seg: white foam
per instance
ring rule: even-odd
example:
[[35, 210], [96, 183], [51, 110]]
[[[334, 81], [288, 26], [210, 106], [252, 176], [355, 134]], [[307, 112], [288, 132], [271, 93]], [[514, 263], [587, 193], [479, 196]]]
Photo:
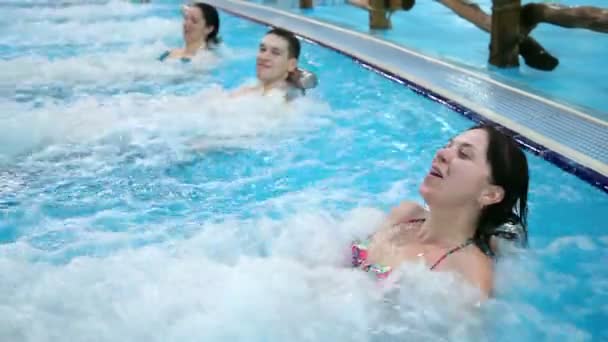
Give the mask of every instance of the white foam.
[[246, 96], [233, 98], [223, 89], [214, 86], [192, 96], [151, 96], [140, 94], [127, 94], [102, 100], [90, 97], [82, 99], [68, 106], [62, 103], [48, 103], [36, 109], [29, 109], [24, 105], [10, 104], [8, 115], [0, 117], [0, 124], [9, 134], [0, 136], [0, 155], [15, 155], [31, 149], [67, 143], [90, 143], [110, 136], [118, 145], [128, 141], [132, 144], [142, 146], [159, 143], [185, 150], [206, 149], [219, 146], [236, 146], [249, 147], [256, 139], [305, 131], [325, 123], [322, 113], [329, 110], [327, 106], [312, 99], [305, 99], [300, 102], [286, 104], [282, 99], [259, 96]]
[[[281, 220], [280, 225], [286, 227], [279, 231], [272, 225], [262, 226], [266, 235], [265, 240], [271, 241], [271, 249], [274, 255], [295, 257], [299, 260], [304, 261], [310, 265], [328, 264], [333, 265], [349, 265], [350, 259], [348, 244], [356, 238], [362, 238], [368, 235], [374, 229], [378, 227], [385, 215], [376, 210], [361, 208], [350, 213], [345, 220], [339, 220], [331, 216], [299, 210], [297, 215], [287, 220]], [[321, 230], [317, 227], [331, 227], [331, 229]]]
[[201, 53], [193, 62], [186, 65], [174, 63], [162, 63], [157, 60], [161, 53], [170, 47], [160, 44], [132, 45], [126, 50], [93, 54], [83, 54], [73, 57], [51, 60], [38, 56], [26, 56], [0, 62], [0, 86], [10, 90], [11, 85], [18, 84], [17, 90], [46, 85], [60, 85], [71, 90], [78, 90], [78, 86], [89, 85], [129, 89], [134, 82], [145, 80], [153, 81], [157, 83], [188, 79], [204, 79], [207, 73], [220, 65], [220, 60], [211, 53]]
[[[501, 297], [519, 297], [523, 285], [531, 292], [540, 291], [550, 298], [556, 298], [575, 287], [576, 280], [566, 275], [539, 272], [540, 266], [531, 255], [503, 260], [497, 270], [496, 286], [498, 298], [476, 306], [478, 292], [464, 283], [460, 277], [446, 273], [428, 271], [425, 265], [410, 262], [395, 271], [398, 281], [375, 282], [366, 273], [348, 268], [349, 242], [356, 237], [364, 237], [379, 225], [385, 214], [377, 209], [360, 207], [340, 215], [323, 209], [324, 200], [336, 195], [309, 190], [265, 202], [255, 216], [249, 219], [231, 218], [198, 224], [189, 216], [169, 218], [161, 224], [134, 226], [119, 232], [102, 232], [94, 223], [103, 218], [129, 219], [134, 213], [107, 211], [89, 217], [50, 221], [40, 225], [38, 233], [0, 247], [0, 273], [10, 277], [0, 277], [0, 310], [7, 323], [0, 326], [0, 339], [15, 341], [51, 341], [67, 335], [79, 340], [204, 340], [208, 341], [265, 339], [269, 341], [290, 340], [379, 340], [491, 340], [486, 325], [489, 320], [515, 327], [532, 324], [543, 336], [559, 339], [569, 335], [584, 341], [589, 335], [585, 331], [550, 317], [524, 301], [504, 301]], [[54, 231], [60, 233], [73, 232], [74, 236], [63, 240], [63, 245], [46, 250], [32, 247], [31, 238]], [[171, 231], [180, 224], [197, 233], [185, 240]], [[270, 212], [283, 212], [282, 218], [272, 218]], [[100, 257], [86, 257], [87, 251]], [[549, 293], [546, 282], [553, 284]]]
[[[11, 276], [0, 278], [0, 308], [6, 323], [0, 326], [0, 339], [15, 341], [51, 341], [66, 335], [79, 340], [164, 341], [168, 340], [245, 341], [260, 339], [272, 341], [287, 340], [360, 340], [416, 337], [471, 336], [477, 328], [475, 310], [463, 309], [470, 306], [473, 294], [454, 277], [430, 272], [423, 267], [407, 266], [399, 284], [404, 291], [399, 292], [375, 282], [368, 274], [341, 266], [336, 261], [347, 240], [363, 223], [377, 220], [378, 214], [366, 209], [351, 212], [341, 219], [325, 215], [297, 214], [284, 220], [261, 219], [250, 221], [230, 220], [216, 224], [206, 224], [198, 235], [183, 241], [175, 240], [136, 249], [122, 249], [100, 258], [77, 257], [67, 264], [57, 265], [27, 261], [30, 249], [12, 250], [1, 246], [0, 271]], [[250, 246], [252, 239], [261, 242], [270, 241], [268, 257], [259, 257]], [[467, 328], [455, 323], [455, 317], [467, 317]], [[468, 295], [454, 296], [455, 291], [461, 292]]]
[[[68, 2], [63, 5], [57, 2], [51, 3], [47, 1], [41, 1], [37, 2], [29, 1], [26, 3], [45, 5], [47, 6], [23, 7], [7, 7], [3, 9], [7, 15], [0, 17], [0, 22], [7, 26], [15, 23], [15, 18], [19, 18], [19, 22], [29, 23], [33, 25], [40, 22], [51, 21], [66, 21], [70, 20], [75, 21], [90, 22], [90, 20], [127, 18], [148, 12], [154, 6], [137, 6], [132, 4], [128, 1], [119, 0], [111, 1], [82, 1], [82, 0], [67, 6]], [[20, 1], [18, 5], [24, 5], [25, 1]]]
[[23, 179], [22, 175], [13, 172], [5, 171], [0, 171], [0, 196], [13, 194], [23, 187], [25, 183]]
[[516, 254], [512, 254], [502, 255], [496, 264], [495, 273], [495, 293], [499, 296], [508, 296], [521, 291], [521, 285], [524, 284], [528, 290], [536, 290], [541, 291], [545, 289], [545, 284], [540, 276], [542, 266], [533, 253], [526, 250], [518, 250]]
[[95, 21], [85, 20], [81, 21], [47, 22], [32, 23], [27, 21], [14, 21], [12, 25], [8, 26], [5, 33], [0, 38], [0, 43], [16, 47], [23, 46], [43, 46], [55, 44], [83, 44], [90, 45], [114, 43], [144, 42], [155, 41], [171, 37], [178, 37], [181, 32], [180, 22], [176, 19], [167, 19], [156, 17], [143, 17], [138, 19], [128, 20], [105, 20]]
[[501, 340], [506, 339], [510, 340], [521, 339], [539, 338], [546, 340], [588, 341], [591, 337], [590, 333], [568, 323], [543, 314], [536, 307], [524, 302], [517, 302], [495, 301], [487, 306], [486, 315], [490, 315], [486, 321], [490, 326], [493, 322], [497, 327], [500, 333]]
[[592, 251], [596, 249], [596, 245], [590, 237], [586, 236], [567, 236], [558, 238], [553, 241], [546, 247], [542, 251], [545, 253], [556, 254], [560, 252], [564, 249], [574, 247], [584, 251]]
[[91, 44], [144, 41], [161, 39], [170, 35], [178, 36], [181, 31], [179, 20], [147, 16], [148, 17], [122, 18], [107, 17], [107, 13], [103, 7], [97, 7], [92, 10], [85, 8], [75, 9], [84, 13], [89, 13], [90, 17], [81, 18], [77, 15], [64, 21], [49, 21], [45, 20], [32, 22], [31, 20], [15, 20], [10, 22], [0, 40], [2, 44], [17, 46], [28, 45], [71, 44]]
[[591, 269], [591, 273], [592, 275], [590, 281], [590, 287], [592, 288], [592, 292], [599, 297], [604, 296], [608, 296], [608, 279], [602, 279], [601, 273], [606, 271], [594, 265], [596, 269]]

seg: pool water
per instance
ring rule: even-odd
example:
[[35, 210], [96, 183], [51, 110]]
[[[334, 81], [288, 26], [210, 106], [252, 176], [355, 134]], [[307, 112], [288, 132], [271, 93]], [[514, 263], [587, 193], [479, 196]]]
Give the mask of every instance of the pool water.
[[120, 1], [62, 6], [33, 1], [27, 5], [6, 3], [0, 22], [0, 226], [0, 341], [112, 340], [133, 341], [327, 341], [466, 340], [487, 341], [536, 340], [586, 341], [607, 339], [608, 272], [604, 266], [608, 251], [605, 217], [608, 201], [606, 194], [537, 157], [529, 155], [531, 178], [530, 205], [530, 251], [498, 263], [496, 297], [478, 308], [468, 305], [475, 292], [448, 274], [430, 273], [420, 264], [407, 265], [397, 290], [388, 283], [378, 284], [362, 272], [343, 267], [348, 257], [348, 242], [373, 230], [387, 210], [404, 199], [422, 200], [416, 191], [430, 164], [434, 151], [472, 123], [458, 114], [360, 66], [348, 58], [319, 46], [304, 43], [301, 65], [317, 73], [321, 84], [306, 97], [287, 107], [274, 99], [229, 99], [225, 91], [253, 78], [255, 49], [266, 28], [222, 13], [223, 60], [208, 55], [190, 64], [157, 62], [163, 50], [180, 44], [180, 14], [176, 3], [168, 2], [139, 6]]
[[[319, 0], [313, 10], [301, 10], [296, 7], [298, 0], [272, 1], [263, 2], [358, 31], [367, 33], [447, 61], [471, 71], [477, 72], [528, 91], [574, 107], [603, 120], [608, 120], [608, 89], [606, 59], [608, 52], [608, 34], [579, 29], [569, 29], [547, 24], [539, 24], [532, 33], [533, 37], [560, 61], [559, 67], [549, 73], [527, 67], [520, 57], [520, 68], [508, 69], [498, 69], [488, 64], [489, 35], [435, 1], [418, 1], [411, 11], [406, 12], [400, 11], [392, 15], [393, 28], [389, 30], [369, 30], [367, 12], [353, 6], [347, 5], [343, 1]], [[603, 0], [570, 0], [568, 1], [555, 1], [570, 6], [593, 6], [605, 8], [607, 3]], [[487, 13], [491, 13], [491, 0], [474, 1]], [[541, 1], [523, 0], [522, 4]]]

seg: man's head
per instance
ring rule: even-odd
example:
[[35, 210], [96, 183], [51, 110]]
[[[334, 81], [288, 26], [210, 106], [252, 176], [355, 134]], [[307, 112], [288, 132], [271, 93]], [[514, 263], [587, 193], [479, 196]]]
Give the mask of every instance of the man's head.
[[290, 32], [279, 28], [275, 28], [267, 32], [260, 44], [256, 64], [256, 70], [257, 78], [265, 84], [271, 84], [279, 81], [286, 80], [290, 73], [294, 72], [297, 67], [297, 63], [300, 52], [300, 44], [298, 39]]

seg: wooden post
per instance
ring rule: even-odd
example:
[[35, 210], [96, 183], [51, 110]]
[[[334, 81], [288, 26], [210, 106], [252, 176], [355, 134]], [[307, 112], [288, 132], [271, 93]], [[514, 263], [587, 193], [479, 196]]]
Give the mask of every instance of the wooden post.
[[300, 8], [304, 9], [308, 9], [313, 8], [313, 0], [300, 0]]
[[386, 29], [391, 28], [391, 24], [390, 20], [387, 16], [387, 10], [384, 5], [385, 5], [384, 0], [371, 0], [370, 5], [371, 9], [369, 11], [369, 24], [371, 29]]
[[514, 67], [519, 65], [518, 58], [519, 53], [520, 31], [520, 18], [521, 0], [493, 0], [492, 14], [491, 19], [491, 31], [490, 54], [489, 60], [490, 64], [500, 67]]

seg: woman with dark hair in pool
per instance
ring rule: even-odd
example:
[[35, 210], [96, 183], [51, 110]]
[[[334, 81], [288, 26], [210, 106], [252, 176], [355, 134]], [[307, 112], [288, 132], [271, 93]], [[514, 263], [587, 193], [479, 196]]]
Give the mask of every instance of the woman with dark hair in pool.
[[213, 6], [203, 3], [196, 3], [191, 5], [183, 7], [183, 36], [186, 47], [170, 50], [162, 54], [159, 58], [162, 61], [169, 58], [178, 58], [187, 61], [194, 57], [200, 50], [210, 49], [215, 45], [219, 44], [219, 39], [218, 35], [220, 27], [220, 20], [218, 12]]
[[490, 126], [476, 126], [458, 135], [437, 152], [430, 169], [419, 190], [430, 210], [426, 210], [416, 203], [407, 201], [394, 208], [386, 222], [366, 241], [357, 241], [352, 244], [352, 262], [354, 266], [373, 273], [380, 278], [384, 278], [406, 261], [421, 260], [432, 270], [455, 272], [480, 289], [485, 296], [491, 295], [493, 284], [493, 264], [492, 257], [497, 250], [497, 238], [516, 240], [526, 245], [527, 237], [526, 220], [527, 216], [528, 168], [526, 156], [513, 140]]

